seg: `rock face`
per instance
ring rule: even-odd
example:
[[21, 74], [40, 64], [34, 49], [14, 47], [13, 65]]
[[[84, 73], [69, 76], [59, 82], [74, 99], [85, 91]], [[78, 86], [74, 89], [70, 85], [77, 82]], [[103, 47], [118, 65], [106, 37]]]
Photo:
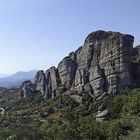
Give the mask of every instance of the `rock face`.
[[114, 94], [121, 91], [127, 86], [131, 85], [131, 72], [130, 68], [131, 60], [131, 55], [133, 43], [133, 37], [129, 35], [124, 35], [120, 33], [115, 32], [111, 32], [97, 31], [98, 32], [91, 33], [87, 38], [85, 42], [85, 46], [92, 46], [93, 50], [93, 52], [89, 70], [89, 81], [93, 89], [95, 95], [98, 95], [106, 91], [110, 94]]
[[0, 108], [0, 116], [4, 115], [5, 111], [5, 109], [4, 108]]
[[100, 122], [103, 121], [108, 120], [109, 119], [109, 115], [110, 115], [108, 111], [109, 110], [105, 110], [103, 111], [99, 111], [97, 115], [96, 116], [96, 120]]
[[20, 96], [24, 98], [26, 98], [30, 96], [31, 96], [35, 89], [34, 83], [33, 85], [32, 82], [28, 80], [28, 81], [23, 82], [21, 87]]
[[46, 87], [46, 77], [44, 71], [40, 70], [42, 71], [37, 72], [36, 77], [35, 75], [35, 80], [36, 90], [40, 91], [42, 94], [43, 95], [45, 95]]
[[56, 95], [56, 91], [58, 88], [60, 84], [60, 81], [58, 71], [55, 67], [52, 67], [46, 71], [46, 95], [45, 95], [47, 99], [55, 96]]
[[118, 32], [114, 32], [96, 31], [89, 34], [85, 41], [83, 46], [79, 47], [76, 51], [71, 53], [60, 62], [57, 68], [52, 67], [45, 72], [41, 71], [38, 72], [35, 79], [36, 90], [40, 91], [45, 98], [51, 98], [55, 96], [58, 96], [68, 91], [77, 91], [79, 94], [84, 93], [89, 93], [90, 95], [97, 96], [101, 95], [105, 92], [109, 94], [115, 94], [120, 92], [132, 84], [131, 64], [131, 60], [133, 45], [134, 37], [130, 35], [122, 34]]
[[62, 86], [66, 89], [70, 89], [74, 81], [76, 70], [76, 66], [77, 68], [76, 63], [74, 60], [73, 61], [71, 57], [66, 57], [59, 63], [58, 68], [58, 72], [60, 77], [61, 85]]

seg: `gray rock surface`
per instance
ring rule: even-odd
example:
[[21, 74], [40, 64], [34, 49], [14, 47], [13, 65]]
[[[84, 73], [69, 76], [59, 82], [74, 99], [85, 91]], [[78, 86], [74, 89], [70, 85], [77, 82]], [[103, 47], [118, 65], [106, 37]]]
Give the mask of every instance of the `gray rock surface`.
[[59, 63], [58, 68], [59, 75], [60, 77], [61, 85], [67, 89], [70, 89], [73, 83], [75, 77], [76, 69], [77, 68], [76, 63], [75, 61], [70, 58], [72, 57], [66, 57]]
[[103, 111], [99, 111], [97, 115], [96, 116], [96, 120], [100, 122], [103, 121], [110, 119], [109, 118], [109, 113], [107, 109]]
[[3, 115], [4, 115], [5, 111], [5, 109], [4, 108], [0, 108], [0, 116]]
[[83, 98], [81, 96], [77, 95], [71, 95], [70, 97], [76, 101], [77, 103], [82, 104], [83, 102]]
[[126, 87], [130, 85], [132, 80], [131, 73], [130, 65], [131, 63], [131, 54], [133, 46], [133, 43], [134, 37], [130, 35], [126, 35], [116, 32], [112, 32], [98, 31], [90, 34], [86, 39], [83, 47], [81, 47], [75, 52], [76, 54], [76, 58], [78, 66], [76, 73], [75, 80], [75, 87], [79, 92], [83, 92], [84, 90], [84, 86], [88, 83], [90, 83], [92, 90], [94, 95], [97, 96], [101, 94], [105, 91], [106, 91], [110, 94], [114, 94], [118, 92], [120, 92]]
[[45, 96], [46, 86], [46, 78], [45, 74], [43, 70], [39, 70], [41, 71], [38, 71], [35, 77], [35, 80], [36, 90], [41, 92], [43, 96]]
[[46, 98], [53, 98], [51, 97], [62, 95], [63, 93], [67, 93], [67, 91], [78, 91], [78, 93], [88, 93], [91, 95], [99, 97], [105, 92], [109, 94], [115, 94], [120, 92], [132, 84], [131, 64], [131, 60], [133, 45], [134, 37], [130, 35], [122, 34], [118, 32], [114, 32], [96, 31], [89, 34], [84, 43], [83, 46], [79, 47], [76, 51], [71, 53], [66, 57], [59, 63], [57, 68], [53, 67], [49, 69], [44, 73], [43, 71], [39, 71], [36, 76], [35, 81], [36, 89], [40, 91]]
[[54, 66], [52, 67], [46, 71], [46, 98], [50, 98], [55, 96], [57, 90], [60, 84], [59, 73], [58, 75], [58, 71]]
[[93, 50], [93, 55], [90, 68], [90, 79], [89, 81], [93, 89], [95, 95], [101, 94], [105, 91], [106, 91], [110, 94], [114, 94], [121, 91], [126, 87], [130, 85], [131, 85], [131, 71], [130, 67], [131, 61], [131, 55], [133, 44], [133, 36], [128, 35], [124, 35], [120, 33], [116, 32], [110, 32], [98, 31], [90, 34], [87, 38], [84, 45], [88, 46], [88, 45], [92, 46]]
[[35, 89], [35, 88], [33, 84], [30, 80], [26, 80], [28, 81], [23, 82], [21, 88], [20, 95], [21, 97], [26, 98], [30, 96], [31, 96]]

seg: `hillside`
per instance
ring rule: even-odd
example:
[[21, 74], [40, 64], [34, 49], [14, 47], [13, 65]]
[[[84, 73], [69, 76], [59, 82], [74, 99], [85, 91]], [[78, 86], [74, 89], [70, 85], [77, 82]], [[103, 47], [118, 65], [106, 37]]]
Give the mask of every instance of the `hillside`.
[[[18, 94], [16, 90], [11, 90], [0, 96], [0, 104], [1, 108], [5, 108], [5, 113], [0, 115], [0, 140], [7, 140], [7, 138], [14, 140], [50, 140], [93, 140], [91, 139], [100, 140], [140, 140], [140, 108], [139, 110], [140, 103], [140, 89], [136, 89], [134, 90], [126, 90], [122, 93], [118, 95], [114, 96], [107, 95], [102, 99], [91, 98], [90, 96], [86, 95], [84, 97], [82, 103], [77, 102], [73, 96], [74, 93], [71, 93], [71, 95], [55, 97], [54, 99], [50, 99], [49, 101], [43, 100], [43, 97], [39, 96], [39, 94], [31, 98], [27, 99], [19, 98]], [[108, 115], [103, 117], [106, 117], [106, 121], [97, 121], [97, 115], [107, 109], [108, 111]]]

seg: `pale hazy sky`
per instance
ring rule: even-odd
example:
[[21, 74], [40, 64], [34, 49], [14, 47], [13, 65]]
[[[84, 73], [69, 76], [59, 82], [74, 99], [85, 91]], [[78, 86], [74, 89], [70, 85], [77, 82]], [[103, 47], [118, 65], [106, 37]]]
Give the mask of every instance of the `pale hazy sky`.
[[119, 32], [131, 34], [135, 36], [135, 44], [140, 44], [140, 14], [139, 10], [140, 4], [140, 0], [0, 0], [0, 74], [5, 73], [13, 73], [17, 71], [26, 71], [34, 69], [46, 69], [53, 65], [57, 66], [58, 62], [65, 56], [70, 52], [76, 49], [83, 44], [85, 38], [90, 32], [101, 29], [106, 30], [119, 31]]

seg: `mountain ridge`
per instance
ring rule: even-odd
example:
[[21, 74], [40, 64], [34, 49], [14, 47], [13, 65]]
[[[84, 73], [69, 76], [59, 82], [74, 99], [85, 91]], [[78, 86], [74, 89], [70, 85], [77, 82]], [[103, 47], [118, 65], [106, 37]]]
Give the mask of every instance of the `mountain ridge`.
[[25, 71], [19, 71], [11, 75], [1, 78], [0, 79], [0, 87], [10, 87], [17, 86], [21, 85], [22, 82], [29, 79], [29, 80], [34, 81], [34, 77], [36, 73], [38, 70], [32, 70], [27, 72]]

